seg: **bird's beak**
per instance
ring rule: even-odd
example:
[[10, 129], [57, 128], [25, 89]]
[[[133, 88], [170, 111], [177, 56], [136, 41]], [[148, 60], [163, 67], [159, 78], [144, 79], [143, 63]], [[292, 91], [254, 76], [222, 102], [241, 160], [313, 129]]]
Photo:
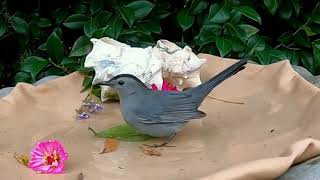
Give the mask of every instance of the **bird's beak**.
[[101, 85], [112, 86], [113, 84], [109, 81], [101, 81], [93, 84], [96, 85]]

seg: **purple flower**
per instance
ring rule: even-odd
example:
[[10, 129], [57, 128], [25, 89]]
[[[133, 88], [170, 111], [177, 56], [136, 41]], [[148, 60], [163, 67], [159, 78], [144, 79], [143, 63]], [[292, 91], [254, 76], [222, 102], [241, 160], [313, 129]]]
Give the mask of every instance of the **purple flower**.
[[104, 107], [103, 104], [95, 104], [95, 102], [92, 106], [92, 103], [88, 108], [90, 113], [93, 113], [101, 111], [103, 108]]
[[89, 115], [85, 112], [81, 112], [83, 113], [78, 114], [78, 119], [80, 120], [84, 120], [89, 118]]

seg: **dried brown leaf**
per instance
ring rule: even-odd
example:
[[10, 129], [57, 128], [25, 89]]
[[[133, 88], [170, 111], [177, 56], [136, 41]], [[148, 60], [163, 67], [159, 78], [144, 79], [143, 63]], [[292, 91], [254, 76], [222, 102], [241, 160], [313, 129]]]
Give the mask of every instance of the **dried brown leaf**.
[[28, 166], [29, 160], [29, 158], [27, 156], [23, 155], [19, 155], [15, 153], [14, 156], [15, 159], [21, 164], [25, 166]]
[[144, 145], [145, 146], [140, 146], [140, 148], [144, 154], [151, 156], [161, 156], [162, 154], [154, 148], [153, 147], [149, 147]]
[[104, 148], [100, 154], [107, 153], [115, 151], [118, 147], [118, 141], [116, 139], [110, 138], [106, 138], [104, 145]]

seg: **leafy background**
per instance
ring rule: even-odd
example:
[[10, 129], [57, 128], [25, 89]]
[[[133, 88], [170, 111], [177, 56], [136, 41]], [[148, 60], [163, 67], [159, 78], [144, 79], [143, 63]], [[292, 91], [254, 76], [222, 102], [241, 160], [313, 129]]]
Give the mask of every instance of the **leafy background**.
[[66, 1], [62, 0], [52, 1], [30, 0], [21, 1], [17, 0], [2, 0], [0, 10], [0, 47], [1, 51], [0, 62], [0, 86], [11, 86], [19, 82], [25, 82], [32, 83], [41, 78], [50, 75], [64, 75], [78, 70], [88, 75], [84, 82], [84, 86], [89, 86], [93, 75], [92, 69], [83, 68], [85, 57], [90, 51], [92, 47], [90, 38], [110, 37], [133, 46], [145, 47], [154, 45], [158, 39], [163, 38], [176, 43], [181, 47], [188, 45], [197, 53], [204, 52], [224, 57], [239, 58], [245, 58], [255, 61], [260, 64], [269, 64], [284, 59], [289, 59], [291, 64], [303, 66], [315, 75], [320, 75], [320, 2], [316, 0], [228, 0], [221, 1], [193, 0], [168, 1], [146, 0], [129, 1], [125, 0], [90, 0]]

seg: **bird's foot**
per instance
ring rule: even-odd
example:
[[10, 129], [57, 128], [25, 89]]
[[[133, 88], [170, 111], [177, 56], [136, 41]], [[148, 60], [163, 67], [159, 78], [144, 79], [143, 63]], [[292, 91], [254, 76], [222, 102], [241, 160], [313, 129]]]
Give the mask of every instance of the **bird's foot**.
[[177, 146], [167, 145], [167, 143], [162, 143], [164, 144], [156, 144], [150, 145], [144, 144], [145, 146], [154, 148], [163, 147], [175, 147]]

